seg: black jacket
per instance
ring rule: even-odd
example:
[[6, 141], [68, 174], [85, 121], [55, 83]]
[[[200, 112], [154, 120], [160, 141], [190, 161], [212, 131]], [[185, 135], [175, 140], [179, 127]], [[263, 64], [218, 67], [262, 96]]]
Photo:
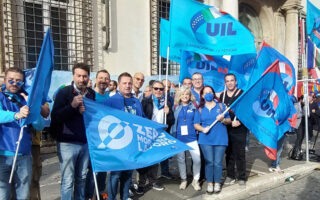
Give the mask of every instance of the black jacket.
[[[50, 131], [52, 135], [56, 136], [57, 141], [62, 142], [75, 143], [79, 143], [83, 144], [87, 142], [85, 132], [85, 128], [82, 114], [80, 114], [78, 108], [72, 108], [71, 103], [74, 97], [78, 95], [77, 91], [76, 91], [72, 85], [70, 85], [61, 89], [56, 96], [53, 107], [51, 115], [51, 120]], [[95, 100], [95, 93], [92, 89], [88, 88], [88, 92], [86, 95], [87, 98]]]
[[[144, 98], [141, 103], [142, 105], [143, 111], [146, 117], [147, 118], [151, 120], [152, 119], [153, 111], [153, 99], [151, 98]], [[174, 123], [175, 120], [173, 111], [172, 110], [172, 105], [168, 98], [167, 103], [168, 108], [169, 106], [169, 112], [167, 116], [166, 123], [168, 126], [168, 128], [166, 130], [167, 132], [170, 131], [171, 127]]]

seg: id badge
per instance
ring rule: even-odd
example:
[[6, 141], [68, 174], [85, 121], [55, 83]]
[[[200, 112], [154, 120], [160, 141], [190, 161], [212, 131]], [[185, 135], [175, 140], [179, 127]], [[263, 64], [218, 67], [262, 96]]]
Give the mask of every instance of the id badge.
[[183, 125], [182, 127], [181, 125], [181, 135], [184, 136], [188, 135], [188, 129], [187, 125]]

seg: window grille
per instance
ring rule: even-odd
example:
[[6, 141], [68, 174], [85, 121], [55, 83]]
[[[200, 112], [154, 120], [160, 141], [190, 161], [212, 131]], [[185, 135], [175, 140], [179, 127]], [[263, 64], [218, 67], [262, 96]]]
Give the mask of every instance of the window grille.
[[[160, 19], [163, 18], [169, 20], [170, 4], [170, 0], [151, 0], [151, 74], [156, 76], [159, 72], [159, 65], [161, 70], [161, 74], [165, 74], [166, 72], [166, 65], [167, 59], [163, 58], [162, 57], [160, 61], [159, 59], [159, 53], [160, 31]], [[172, 61], [169, 61], [168, 74], [171, 75], [179, 75], [180, 71], [180, 64]], [[196, 0], [198, 1], [203, 3], [203, 0]]]
[[5, 68], [16, 66], [24, 69], [35, 67], [40, 52], [45, 31], [50, 27], [54, 45], [55, 46], [54, 67], [55, 70], [71, 70], [72, 66], [75, 62], [84, 62], [92, 66], [93, 62], [92, 19], [92, 0], [2, 0], [3, 5], [4, 47], [4, 61]]

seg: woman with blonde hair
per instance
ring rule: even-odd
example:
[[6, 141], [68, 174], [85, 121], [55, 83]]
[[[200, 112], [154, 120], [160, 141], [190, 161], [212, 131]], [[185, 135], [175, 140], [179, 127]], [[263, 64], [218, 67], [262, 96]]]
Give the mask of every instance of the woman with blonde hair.
[[[196, 108], [194, 104], [195, 98], [192, 94], [191, 90], [188, 88], [180, 88], [176, 95], [175, 100], [175, 105], [177, 105], [174, 113], [175, 119], [175, 123], [171, 129], [171, 133], [176, 136], [176, 138], [183, 142], [192, 148], [194, 150], [189, 150], [193, 161], [193, 180], [192, 184], [193, 188], [197, 191], [202, 190], [199, 183], [201, 163], [200, 158], [200, 151], [199, 146], [197, 140], [197, 135], [196, 131], [194, 127], [194, 119]], [[181, 183], [179, 187], [182, 190], [186, 189], [187, 185], [187, 178], [185, 156], [185, 152], [180, 152], [182, 153], [177, 154], [177, 158], [180, 176], [181, 178]]]

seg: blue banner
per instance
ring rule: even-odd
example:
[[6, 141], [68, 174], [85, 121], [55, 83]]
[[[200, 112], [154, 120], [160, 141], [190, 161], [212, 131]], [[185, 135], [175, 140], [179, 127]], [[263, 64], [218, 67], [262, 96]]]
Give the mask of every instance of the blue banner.
[[[160, 47], [159, 53], [160, 51], [160, 56], [164, 58], [167, 58], [167, 48], [169, 47], [169, 43], [170, 23], [168, 20], [161, 18], [160, 25], [160, 43], [159, 47]], [[181, 54], [180, 49], [170, 47], [169, 58], [169, 60], [179, 63], [180, 63], [181, 59]]]
[[28, 93], [28, 99], [27, 104], [29, 107], [30, 113], [27, 118], [23, 119], [20, 125], [21, 127], [25, 125], [30, 124], [38, 119], [40, 115], [41, 105], [44, 104], [47, 99], [48, 93], [50, 88], [52, 71], [53, 71], [54, 61], [54, 47], [49, 28], [48, 28], [45, 36], [43, 41], [39, 57], [36, 65], [36, 69], [34, 75], [31, 86], [30, 93]]
[[249, 80], [251, 72], [254, 67], [256, 58], [256, 54], [248, 54], [231, 56], [230, 61], [221, 56], [212, 56], [185, 51], [182, 51], [181, 55], [180, 74], [179, 80], [182, 84], [183, 78], [191, 78], [192, 74], [196, 72], [201, 73], [204, 78], [204, 84], [212, 86], [216, 92], [220, 92], [224, 90], [224, 84], [225, 86], [224, 77], [227, 73], [232, 73], [236, 75], [237, 80], [238, 88], [245, 89]]
[[251, 79], [250, 82], [253, 83], [261, 76], [270, 65], [278, 59], [279, 61], [280, 71], [282, 80], [288, 94], [291, 95], [294, 93], [295, 86], [296, 84], [296, 80], [295, 69], [291, 62], [284, 56], [276, 50], [266, 43], [264, 42], [262, 46], [257, 59], [257, 63], [252, 73]]
[[256, 137], [260, 142], [273, 151], [273, 156], [276, 156], [277, 146], [277, 142], [283, 135], [286, 131], [290, 130], [291, 127], [288, 121], [290, 115], [292, 103], [291, 99], [287, 93], [282, 81], [279, 68], [279, 62], [277, 59], [256, 82], [251, 84], [252, 86], [239, 97], [231, 106], [231, 108], [235, 113], [238, 118]]
[[162, 130], [166, 127], [166, 126], [141, 117], [108, 107], [88, 99], [84, 99], [86, 111], [83, 113], [92, 167], [94, 172], [99, 172], [125, 170], [131, 170], [146, 167], [160, 162], [176, 154], [190, 149], [191, 148], [174, 138]]
[[248, 29], [230, 15], [213, 6], [209, 6], [192, 0], [171, 0], [170, 15], [171, 30], [170, 31], [170, 47], [181, 49], [193, 52], [201, 53], [209, 55], [235, 55], [251, 53], [255, 53], [256, 51], [253, 36]]
[[307, 33], [310, 37], [313, 42], [315, 43], [318, 48], [320, 48], [320, 9], [315, 6], [308, 0], [307, 1]]

